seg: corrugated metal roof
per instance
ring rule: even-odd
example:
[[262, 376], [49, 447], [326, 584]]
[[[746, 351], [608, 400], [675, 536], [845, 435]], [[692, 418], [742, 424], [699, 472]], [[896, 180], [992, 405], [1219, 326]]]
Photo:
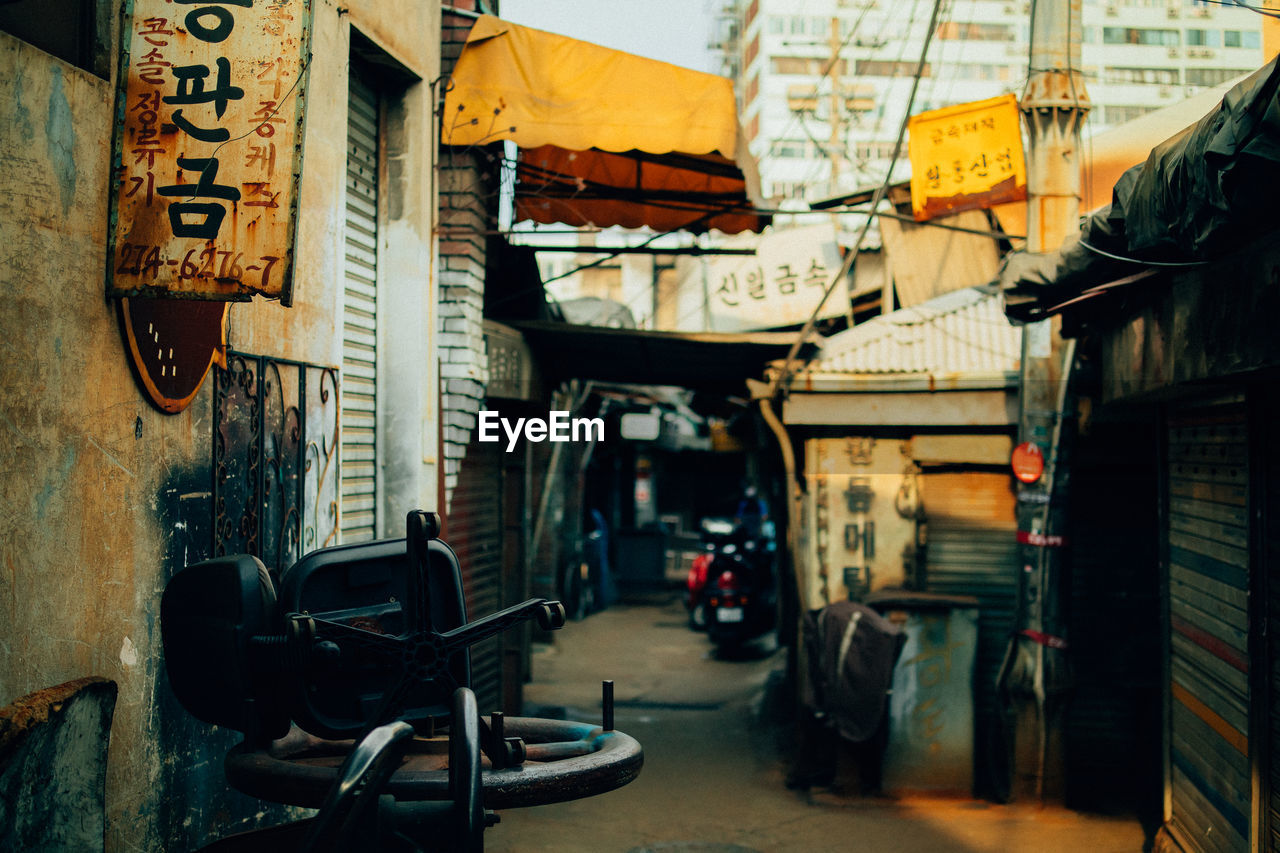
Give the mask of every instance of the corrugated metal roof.
[[809, 371], [825, 373], [883, 374], [1008, 372], [1018, 370], [1021, 347], [1021, 331], [1005, 318], [1000, 293], [988, 288], [967, 288], [942, 295], [919, 305], [875, 318], [823, 341], [821, 358], [809, 365]]

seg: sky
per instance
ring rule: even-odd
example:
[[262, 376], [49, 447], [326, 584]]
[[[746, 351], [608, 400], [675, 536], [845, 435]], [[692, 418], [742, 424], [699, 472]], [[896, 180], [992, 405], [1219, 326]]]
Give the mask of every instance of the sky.
[[709, 10], [715, 0], [502, 0], [498, 3], [503, 20], [599, 44], [604, 46], [702, 71], [712, 70], [711, 53], [707, 48], [711, 32]]

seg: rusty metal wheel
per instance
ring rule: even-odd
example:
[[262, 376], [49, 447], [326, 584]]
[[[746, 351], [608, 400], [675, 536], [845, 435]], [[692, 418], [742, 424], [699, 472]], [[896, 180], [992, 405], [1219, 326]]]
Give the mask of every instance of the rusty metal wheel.
[[[493, 809], [525, 807], [579, 799], [619, 788], [636, 778], [644, 762], [640, 744], [627, 734], [589, 723], [535, 718], [507, 717], [504, 722], [506, 736], [522, 738], [526, 745], [526, 759], [521, 766], [496, 769], [481, 755], [481, 786], [483, 807]], [[326, 741], [297, 732], [267, 749], [240, 744], [226, 756], [227, 780], [238, 790], [264, 799], [318, 809], [337, 776], [338, 768], [352, 745], [350, 741]], [[399, 802], [451, 801], [447, 737], [413, 739], [403, 763], [383, 786], [382, 793], [392, 795]]]

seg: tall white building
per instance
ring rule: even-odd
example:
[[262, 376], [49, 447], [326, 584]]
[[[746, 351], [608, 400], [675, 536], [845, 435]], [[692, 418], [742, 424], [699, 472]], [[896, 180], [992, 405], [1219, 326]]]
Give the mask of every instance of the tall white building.
[[[934, 6], [932, 0], [724, 0], [716, 40], [725, 57], [722, 72], [734, 79], [751, 148], [760, 164], [763, 192], [773, 203], [785, 206], [834, 196], [881, 183], [889, 164]], [[1093, 108], [1086, 126], [1085, 138], [1209, 87], [1254, 70], [1263, 63], [1262, 16], [1244, 7], [1194, 0], [1083, 0], [1082, 69]], [[944, 0], [912, 112], [1022, 91], [1027, 76], [1031, 3], [1026, 0]], [[904, 147], [895, 177], [908, 176]]]

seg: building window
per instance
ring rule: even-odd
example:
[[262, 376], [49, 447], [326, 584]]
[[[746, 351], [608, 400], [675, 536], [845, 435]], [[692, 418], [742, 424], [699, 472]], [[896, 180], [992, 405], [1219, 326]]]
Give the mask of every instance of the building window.
[[102, 0], [9, 0], [0, 3], [0, 29], [56, 57], [105, 79], [109, 78], [111, 57], [110, 34], [111, 11], [115, 6]]
[[806, 190], [806, 185], [802, 182], [776, 182], [772, 184], [772, 192], [770, 197], [777, 200], [800, 199], [804, 198]]
[[1186, 44], [1189, 46], [1208, 47], [1215, 48], [1221, 46], [1221, 34], [1219, 30], [1189, 29], [1186, 32]]
[[[821, 76], [826, 73], [829, 60], [815, 57], [773, 56], [770, 61], [773, 73], [784, 75], [798, 75]], [[836, 76], [844, 76], [847, 72], [848, 64], [846, 60], [841, 59], [835, 72]]]
[[1223, 33], [1223, 46], [1229, 48], [1233, 47], [1237, 48], [1256, 49], [1260, 47], [1260, 33], [1252, 31], [1224, 30]]
[[790, 158], [803, 159], [808, 157], [808, 145], [806, 141], [802, 140], [784, 140], [777, 140], [773, 147], [773, 156], [780, 158]]
[[895, 146], [895, 142], [871, 142], [867, 143], [859, 143], [854, 146], [854, 157], [861, 162], [868, 162], [892, 159]]
[[944, 40], [1010, 41], [1016, 41], [1016, 31], [1014, 25], [970, 22], [952, 22], [940, 24], [937, 31], [937, 37]]
[[1175, 85], [1179, 83], [1179, 70], [1171, 68], [1151, 68], [1117, 67], [1108, 66], [1104, 69], [1103, 78], [1103, 83], [1120, 84], [1142, 84]]
[[[916, 62], [877, 60], [857, 60], [855, 73], [860, 77], [864, 76], [873, 77], [899, 77], [910, 78], [915, 72]], [[922, 77], [931, 77], [931, 66], [926, 63], [923, 68]]]
[[1179, 30], [1114, 27], [1103, 27], [1103, 44], [1119, 44], [1175, 47], [1180, 46], [1181, 39]]
[[1107, 105], [1104, 110], [1106, 124], [1110, 125], [1126, 123], [1154, 110], [1153, 106], [1127, 106]]
[[1247, 74], [1251, 73], [1251, 69], [1192, 68], [1187, 68], [1186, 73], [1186, 83], [1190, 86], [1203, 87], [1214, 86]]

